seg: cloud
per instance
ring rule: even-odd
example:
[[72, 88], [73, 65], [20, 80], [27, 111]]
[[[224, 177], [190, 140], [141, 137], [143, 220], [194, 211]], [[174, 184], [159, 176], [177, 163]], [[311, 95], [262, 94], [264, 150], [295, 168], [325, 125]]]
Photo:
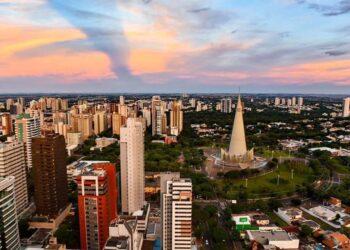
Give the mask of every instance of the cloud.
[[287, 83], [297, 82], [307, 84], [317, 83], [324, 82], [332, 82], [334, 83], [350, 85], [350, 60], [330, 60], [326, 61], [317, 61], [290, 66], [273, 68], [265, 74], [264, 72], [264, 77], [270, 78], [280, 82]]
[[[133, 76], [128, 67], [128, 60], [129, 52], [128, 43], [125, 37], [123, 28], [120, 19], [116, 18], [119, 12], [117, 2], [108, 0], [92, 1], [88, 0], [74, 1], [48, 0], [49, 6], [54, 9], [71, 24], [87, 35], [87, 39], [96, 50], [106, 54], [109, 58], [111, 62], [111, 69], [121, 81], [128, 81], [132, 84], [140, 81], [141, 80]], [[105, 39], [107, 35], [109, 39]]]
[[285, 38], [290, 36], [290, 32], [282, 32], [278, 33], [278, 36], [282, 37], [280, 38]]
[[188, 12], [195, 13], [199, 13], [208, 11], [211, 9], [208, 7], [202, 7], [204, 8], [200, 8], [188, 10]]
[[330, 5], [321, 4], [315, 3], [309, 3], [308, 6], [311, 9], [313, 9], [321, 13], [322, 15], [327, 16], [336, 16], [350, 13], [350, 1], [348, 0], [342, 0], [337, 3]]
[[331, 56], [341, 56], [349, 53], [345, 51], [336, 50], [332, 50], [330, 51], [326, 51], [325, 54]]

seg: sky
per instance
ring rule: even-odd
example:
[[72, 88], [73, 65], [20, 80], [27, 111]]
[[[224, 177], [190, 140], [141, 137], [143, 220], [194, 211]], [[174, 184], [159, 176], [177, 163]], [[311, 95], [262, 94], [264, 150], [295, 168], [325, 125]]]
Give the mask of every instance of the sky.
[[258, 93], [297, 93], [350, 94], [350, 0], [148, 0], [0, 0], [0, 93], [31, 93], [35, 92], [58, 93], [123, 93], [127, 92], [200, 93], [219, 92], [236, 93], [240, 87], [241, 92]]

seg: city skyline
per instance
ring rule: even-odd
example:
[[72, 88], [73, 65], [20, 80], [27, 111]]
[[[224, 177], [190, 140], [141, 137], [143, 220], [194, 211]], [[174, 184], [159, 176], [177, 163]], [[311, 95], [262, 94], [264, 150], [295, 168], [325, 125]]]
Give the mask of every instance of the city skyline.
[[242, 92], [253, 93], [308, 93], [343, 94], [350, 91], [349, 27], [346, 21], [350, 12], [348, 1], [336, 1], [332, 6], [326, 0], [273, 0], [262, 3], [262, 1], [178, 1], [174, 4], [168, 1], [100, 1], [98, 6], [92, 1], [63, 1], [57, 0], [23, 1], [0, 0], [0, 11], [2, 18], [0, 22], [0, 93], [26, 93], [41, 92], [70, 93], [145, 92], [150, 93], [197, 92], [206, 93], [231, 92], [241, 86]]

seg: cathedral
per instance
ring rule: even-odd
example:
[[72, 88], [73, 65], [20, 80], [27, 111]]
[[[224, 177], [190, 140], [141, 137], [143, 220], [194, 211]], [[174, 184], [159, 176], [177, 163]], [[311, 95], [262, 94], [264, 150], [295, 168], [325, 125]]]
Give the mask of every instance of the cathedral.
[[245, 131], [243, 117], [243, 109], [240, 96], [238, 96], [238, 100], [236, 108], [235, 116], [233, 125], [229, 150], [221, 149], [221, 160], [226, 162], [237, 163], [244, 163], [249, 162], [254, 160], [254, 148], [248, 151], [246, 144]]

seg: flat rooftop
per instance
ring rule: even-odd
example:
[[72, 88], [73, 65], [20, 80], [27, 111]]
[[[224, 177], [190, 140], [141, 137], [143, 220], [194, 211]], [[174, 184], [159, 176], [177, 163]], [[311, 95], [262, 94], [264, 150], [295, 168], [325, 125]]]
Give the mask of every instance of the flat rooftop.
[[254, 231], [248, 230], [247, 232], [251, 240], [254, 240], [265, 245], [266, 244], [270, 241], [290, 241], [294, 239], [296, 239], [297, 238], [293, 237], [285, 231], [284, 230], [276, 231]]

